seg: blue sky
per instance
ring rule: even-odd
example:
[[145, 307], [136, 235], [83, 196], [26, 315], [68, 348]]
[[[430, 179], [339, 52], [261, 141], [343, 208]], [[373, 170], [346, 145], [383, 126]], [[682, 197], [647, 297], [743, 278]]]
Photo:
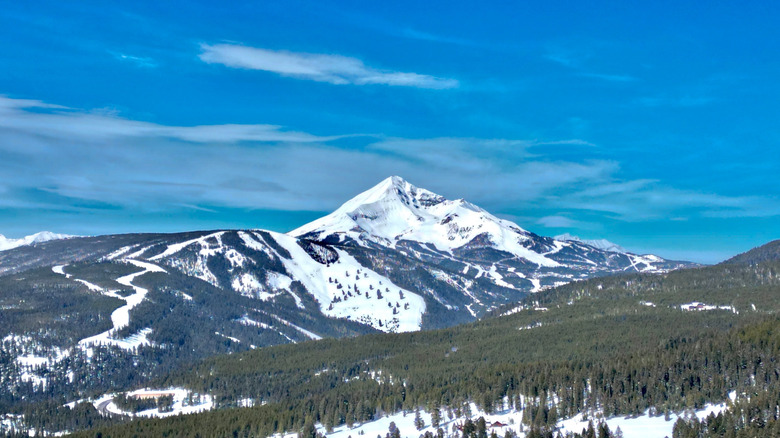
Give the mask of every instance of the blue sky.
[[388, 176], [397, 175], [447, 197], [467, 199], [540, 235], [571, 233], [587, 238], [606, 238], [634, 251], [702, 262], [716, 262], [780, 236], [780, 30], [780, 8], [773, 2], [656, 2], [639, 7], [629, 2], [496, 2], [274, 2], [223, 4], [212, 2], [95, 2], [11, 2], [0, 9], [0, 233], [13, 238], [43, 230], [79, 234], [256, 227], [287, 231], [324, 214]]

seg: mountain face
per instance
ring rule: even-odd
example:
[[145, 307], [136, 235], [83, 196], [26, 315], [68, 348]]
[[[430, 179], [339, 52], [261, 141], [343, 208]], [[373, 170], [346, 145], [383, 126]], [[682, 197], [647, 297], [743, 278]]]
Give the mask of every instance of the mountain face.
[[[339, 337], [378, 332], [405, 332], [450, 326], [474, 320], [493, 309], [516, 302], [534, 292], [576, 280], [622, 272], [660, 272], [692, 265], [656, 257], [602, 249], [587, 242], [539, 236], [463, 200], [449, 200], [393, 176], [352, 199], [331, 214], [287, 234], [258, 230], [218, 230], [171, 234], [131, 234], [60, 239], [0, 252], [0, 339], [0, 354], [10, 354], [17, 396], [32, 397], [46, 387], [104, 390], [127, 380], [137, 382], [152, 378], [175, 364], [205, 356], [325, 337]], [[133, 358], [132, 370], [125, 365], [127, 356]]]

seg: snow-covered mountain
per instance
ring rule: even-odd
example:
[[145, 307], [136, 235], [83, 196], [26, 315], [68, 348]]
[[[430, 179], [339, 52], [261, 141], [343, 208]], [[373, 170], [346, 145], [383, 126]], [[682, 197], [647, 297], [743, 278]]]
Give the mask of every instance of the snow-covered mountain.
[[497, 218], [486, 211], [462, 199], [451, 201], [427, 190], [416, 187], [397, 176], [391, 176], [374, 187], [358, 195], [330, 214], [288, 233], [293, 236], [318, 240], [331, 235], [347, 236], [357, 241], [372, 241], [395, 248], [397, 243], [404, 240], [413, 241], [428, 245], [433, 249], [451, 254], [454, 250], [461, 248], [477, 239], [489, 245], [541, 266], [553, 267], [560, 264], [522, 245], [533, 239], [532, 234], [511, 222]]
[[8, 238], [1, 234], [0, 235], [0, 251], [8, 250], [22, 246], [26, 246], [53, 240], [67, 239], [75, 236], [63, 234], [58, 234], [47, 231], [43, 231], [17, 239]]
[[[529, 294], [572, 281], [622, 272], [659, 272], [692, 265], [653, 256], [617, 252], [612, 247], [566, 238], [556, 239], [537, 235], [463, 200], [450, 200], [393, 176], [353, 198], [332, 213], [286, 234], [260, 230], [216, 230], [169, 234], [133, 234], [64, 238], [69, 236], [42, 234], [23, 239], [21, 246], [0, 252], [1, 304], [9, 322], [0, 328], [0, 339], [14, 344], [21, 379], [31, 379], [44, 387], [54, 368], [64, 382], [77, 364], [100, 367], [91, 357], [115, 358], [137, 354], [140, 349], [153, 349], [174, 361], [284, 343], [378, 332], [403, 332], [445, 327], [472, 321], [501, 306], [512, 305]], [[47, 372], [39, 373], [33, 364], [45, 362]], [[30, 312], [35, 312], [35, 326], [26, 325]], [[106, 355], [97, 349], [111, 349]]]
[[593, 239], [589, 240], [580, 238], [579, 236], [575, 236], [565, 232], [564, 234], [555, 236], [555, 240], [577, 242], [589, 245], [595, 248], [611, 252], [622, 253], [628, 253], [627, 250], [617, 244], [605, 239]]
[[602, 270], [664, 271], [674, 267], [658, 256], [633, 254], [606, 239], [586, 240], [567, 234], [551, 238], [539, 236], [522, 228], [515, 223], [498, 218], [481, 208], [462, 199], [452, 201], [427, 190], [416, 187], [396, 175], [384, 180], [374, 187], [354, 197], [332, 213], [290, 232], [292, 236], [316, 241], [353, 242], [364, 246], [379, 245], [394, 249], [410, 244], [416, 244], [447, 257], [463, 259], [466, 254], [476, 249], [503, 253], [504, 258], [535, 267], [539, 274], [546, 272], [544, 268]]
[[[353, 327], [335, 332], [350, 333], [356, 323], [370, 330], [394, 332], [439, 327], [470, 321], [501, 305], [512, 303], [531, 293], [575, 280], [621, 272], [659, 272], [689, 265], [650, 255], [635, 255], [602, 242], [582, 241], [566, 235], [559, 239], [539, 236], [464, 200], [450, 200], [393, 176], [346, 202], [334, 212], [286, 234], [260, 230], [228, 230], [173, 234], [101, 236], [46, 243], [46, 248], [24, 247], [0, 254], [0, 274], [53, 265], [66, 266], [72, 262], [150, 264], [167, 273], [174, 271], [217, 288], [255, 301], [238, 321], [258, 321], [258, 312], [286, 327], [275, 331], [285, 338], [328, 336], [339, 323]], [[23, 239], [27, 243], [69, 236], [41, 234]], [[164, 277], [155, 280], [166, 287]], [[92, 278], [78, 278], [92, 284]]]

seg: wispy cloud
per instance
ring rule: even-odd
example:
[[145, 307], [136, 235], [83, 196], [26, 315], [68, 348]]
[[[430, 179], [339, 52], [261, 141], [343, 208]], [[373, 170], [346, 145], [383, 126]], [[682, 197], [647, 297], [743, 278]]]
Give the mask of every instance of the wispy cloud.
[[406, 139], [364, 136], [346, 147], [339, 147], [340, 136], [320, 136], [272, 125], [222, 125], [183, 127], [130, 120], [117, 115], [69, 109], [39, 101], [0, 97], [0, 186], [5, 188], [0, 203], [4, 208], [25, 208], [71, 210], [75, 208], [121, 208], [158, 211], [173, 208], [204, 209], [227, 208], [298, 210], [330, 210], [358, 192], [390, 175], [399, 174], [416, 184], [452, 198], [463, 197], [490, 210], [533, 208], [543, 212], [537, 222], [544, 226], [569, 227], [582, 225], [571, 220], [573, 210], [587, 210], [598, 216], [637, 221], [674, 217], [762, 217], [780, 215], [780, 199], [755, 196], [731, 196], [673, 188], [651, 179], [621, 179], [621, 164], [608, 160], [555, 158], [534, 147], [540, 144], [587, 144], [579, 139], [554, 141], [465, 138]]
[[691, 216], [706, 217], [770, 217], [780, 215], [780, 199], [766, 196], [732, 196], [681, 189], [667, 186], [658, 181], [643, 179], [630, 181], [606, 182], [600, 185], [571, 193], [563, 200], [563, 205], [569, 208], [610, 213], [623, 220], [632, 221], [654, 220], [672, 217], [677, 221]]
[[[74, 111], [61, 106], [48, 104], [39, 101], [14, 99], [0, 96], [0, 128], [16, 131], [22, 131], [58, 139], [73, 138], [100, 140], [123, 138], [166, 138], [198, 143], [274, 142], [306, 143], [311, 142], [327, 142], [345, 136], [318, 136], [307, 133], [286, 130], [279, 126], [260, 124], [233, 124], [190, 126], [171, 126], [126, 119], [102, 112], [92, 112]], [[39, 109], [58, 110], [44, 113], [25, 111], [23, 109]]]
[[211, 64], [219, 64], [234, 68], [268, 71], [284, 76], [334, 84], [346, 84], [363, 85], [376, 84], [433, 89], [445, 89], [456, 88], [460, 85], [456, 79], [441, 78], [423, 74], [375, 69], [367, 66], [360, 59], [338, 55], [302, 53], [283, 51], [277, 51], [234, 44], [217, 44], [213, 45], [203, 44], [199, 58], [204, 62]]
[[581, 226], [579, 222], [565, 216], [557, 215], [553, 215], [549, 216], [545, 216], [537, 220], [536, 223], [548, 228], [573, 228]]
[[417, 30], [410, 28], [400, 28], [397, 33], [401, 36], [412, 39], [457, 45], [469, 47], [481, 47], [482, 45], [467, 39], [436, 34]]
[[130, 55], [122, 53], [111, 52], [116, 59], [121, 61], [130, 63], [138, 67], [147, 68], [155, 68], [159, 65], [156, 63], [154, 59], [147, 57], [143, 57]]
[[[575, 50], [557, 45], [549, 45], [546, 49], [546, 53], [543, 55], [544, 59], [576, 72], [578, 76], [613, 82], [633, 82], [639, 79], [630, 75], [604, 73], [593, 68], [588, 60], [594, 57], [592, 50], [588, 49]], [[590, 42], [597, 46], [604, 46], [605, 42]]]

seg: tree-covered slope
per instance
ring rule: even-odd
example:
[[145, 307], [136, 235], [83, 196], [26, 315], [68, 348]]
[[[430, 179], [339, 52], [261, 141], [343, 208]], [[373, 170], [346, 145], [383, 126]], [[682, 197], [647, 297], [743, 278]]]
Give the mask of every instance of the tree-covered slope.
[[[778, 389], [777, 355], [780, 342], [778, 262], [755, 265], [725, 265], [674, 272], [662, 276], [642, 274], [596, 279], [575, 283], [529, 298], [521, 307], [505, 309], [507, 315], [442, 330], [406, 334], [375, 334], [356, 338], [307, 342], [212, 358], [192, 368], [172, 373], [157, 382], [160, 386], [180, 385], [215, 396], [222, 409], [192, 416], [161, 420], [140, 420], [101, 432], [111, 436], [163, 434], [170, 436], [223, 436], [235, 433], [263, 437], [275, 432], [299, 430], [308, 421], [321, 423], [327, 427], [370, 420], [396, 410], [438, 406], [458, 410], [469, 399], [488, 412], [503, 401], [524, 405], [528, 424], [543, 433], [551, 433], [556, 419], [594, 410], [606, 415], [637, 414], [651, 408], [659, 412], [701, 406], [708, 401], [723, 402], [731, 391], [737, 395], [737, 407], [756, 402], [755, 394], [774, 394]], [[777, 404], [762, 397], [761, 414], [768, 425]], [[229, 408], [249, 398], [257, 404], [252, 408]], [[747, 425], [738, 421], [733, 426], [746, 431]], [[689, 306], [694, 300], [711, 307]]]
[[742, 263], [753, 264], [767, 261], [776, 260], [774, 261], [780, 260], [780, 240], [776, 240], [752, 249], [746, 252], [733, 257], [722, 263]]

